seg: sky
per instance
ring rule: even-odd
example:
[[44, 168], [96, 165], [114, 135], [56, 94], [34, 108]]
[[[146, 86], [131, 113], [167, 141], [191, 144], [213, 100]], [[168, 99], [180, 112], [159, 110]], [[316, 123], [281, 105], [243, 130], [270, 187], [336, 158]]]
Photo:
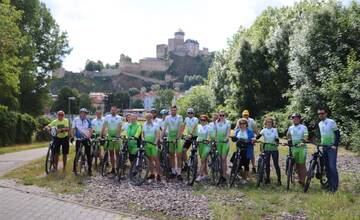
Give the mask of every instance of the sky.
[[128, 55], [136, 62], [143, 57], [156, 57], [156, 44], [167, 44], [168, 38], [172, 38], [176, 30], [180, 28], [184, 30], [186, 39], [194, 39], [200, 43], [200, 48], [207, 47], [212, 52], [226, 47], [227, 39], [237, 32], [240, 26], [249, 27], [263, 10], [270, 6], [276, 7], [292, 5], [297, 0], [169, 0], [54, 0], [42, 0], [47, 6], [62, 30], [67, 32], [70, 45], [73, 49], [70, 55], [64, 57], [63, 68], [72, 71], [79, 71], [83, 69], [87, 59], [113, 64], [119, 60], [121, 52]]

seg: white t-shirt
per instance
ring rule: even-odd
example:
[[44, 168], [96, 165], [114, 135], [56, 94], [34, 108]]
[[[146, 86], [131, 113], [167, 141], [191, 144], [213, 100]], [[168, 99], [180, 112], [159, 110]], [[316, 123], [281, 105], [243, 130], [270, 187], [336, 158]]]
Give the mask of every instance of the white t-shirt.
[[196, 126], [197, 126], [199, 122], [198, 118], [194, 117], [190, 118], [191, 117], [186, 117], [184, 123], [185, 121], [185, 128], [186, 134], [191, 134], [192, 131], [195, 126], [195, 129], [193, 135], [196, 136], [197, 136], [197, 131]]
[[99, 118], [101, 119], [95, 118], [91, 121], [91, 126], [93, 130], [94, 130], [96, 134], [100, 134], [104, 123], [104, 118]]
[[112, 136], [116, 136], [118, 133], [118, 128], [120, 124], [121, 126], [123, 122], [123, 118], [121, 116], [117, 115], [113, 116], [110, 114], [111, 115], [106, 115], [104, 119], [104, 126], [107, 126], [108, 130], [108, 134]]
[[182, 126], [183, 120], [182, 116], [179, 115], [173, 116], [170, 115], [165, 118], [164, 127], [166, 126], [167, 127], [167, 131], [179, 131], [181, 124]]
[[197, 131], [198, 135], [197, 140], [200, 141], [206, 140], [208, 139], [209, 131], [209, 126], [207, 125], [202, 126], [201, 123], [199, 126], [198, 124]]
[[276, 128], [263, 128], [260, 132], [260, 133], [264, 138], [264, 142], [270, 144], [275, 144], [275, 140], [279, 138], [278, 136], [278, 132]]
[[334, 132], [339, 129], [338, 128], [335, 121], [331, 119], [326, 118], [325, 120], [319, 122], [319, 126], [321, 138], [321, 144], [330, 146], [334, 145], [335, 139], [335, 134]]
[[236, 135], [236, 136], [238, 139], [242, 139], [247, 141], [248, 139], [248, 130], [243, 131], [240, 129], [239, 129]]
[[254, 131], [255, 131], [256, 127], [257, 129], [256, 122], [253, 120], [255, 119], [249, 118], [247, 120], [248, 124], [248, 128]]
[[154, 123], [148, 124], [146, 121], [143, 125], [143, 127], [144, 139], [149, 141], [149, 139], [154, 139], [155, 141], [157, 134], [158, 130], [159, 132], [159, 126]]
[[90, 137], [91, 133], [90, 135], [91, 124], [90, 120], [86, 118], [84, 119], [79, 118], [81, 117], [77, 117], [73, 120], [72, 124], [72, 128], [75, 129], [75, 136], [78, 138], [85, 138]]
[[296, 145], [297, 144], [301, 143], [308, 135], [308, 131], [307, 127], [301, 124], [297, 125], [293, 125], [289, 127], [288, 132], [288, 133], [291, 137], [292, 142]]
[[208, 132], [211, 138], [214, 138], [216, 135], [216, 122], [211, 122], [210, 124], [209, 122], [208, 128]]

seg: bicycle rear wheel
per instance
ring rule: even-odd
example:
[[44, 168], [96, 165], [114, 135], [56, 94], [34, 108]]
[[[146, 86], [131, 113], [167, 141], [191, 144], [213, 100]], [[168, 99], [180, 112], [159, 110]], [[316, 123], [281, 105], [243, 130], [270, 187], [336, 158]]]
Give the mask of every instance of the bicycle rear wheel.
[[307, 192], [310, 186], [311, 181], [314, 176], [315, 172], [316, 165], [316, 161], [315, 160], [311, 160], [309, 165], [309, 169], [308, 169], [305, 183], [304, 188], [304, 192]]
[[46, 157], [45, 164], [45, 170], [46, 174], [48, 174], [55, 168], [54, 159], [54, 154], [53, 149], [50, 143]]
[[131, 183], [137, 186], [138, 186], [142, 185], [145, 181], [148, 175], [149, 171], [149, 161], [147, 157], [146, 156], [142, 156], [144, 157], [137, 158], [132, 165], [129, 174]]
[[293, 170], [294, 166], [293, 162], [291, 158], [287, 158], [286, 165], [286, 169], [287, 181], [287, 185], [286, 187], [288, 191], [290, 188], [290, 186], [293, 181]]
[[189, 164], [189, 166], [187, 172], [187, 181], [188, 185], [192, 186], [196, 178], [197, 173], [198, 163], [197, 155], [195, 155], [190, 159]]
[[259, 187], [262, 182], [263, 184], [265, 173], [265, 160], [261, 157], [259, 157], [258, 162], [258, 170], [257, 183], [257, 187]]

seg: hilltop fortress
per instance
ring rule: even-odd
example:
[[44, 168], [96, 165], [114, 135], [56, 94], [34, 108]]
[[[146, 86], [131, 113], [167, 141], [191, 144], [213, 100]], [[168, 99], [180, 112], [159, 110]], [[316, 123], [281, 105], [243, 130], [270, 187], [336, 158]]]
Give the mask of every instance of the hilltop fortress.
[[170, 53], [174, 54], [178, 56], [188, 56], [195, 57], [201, 55], [206, 56], [210, 54], [208, 48], [199, 49], [199, 45], [198, 41], [190, 39], [185, 40], [185, 32], [180, 29], [174, 33], [174, 38], [168, 39], [168, 44], [160, 44], [156, 45], [156, 58], [146, 58], [140, 59], [138, 63], [134, 63], [124, 57], [121, 56], [119, 66], [120, 72], [130, 73], [151, 72], [162, 72], [167, 71], [173, 60], [169, 59]]

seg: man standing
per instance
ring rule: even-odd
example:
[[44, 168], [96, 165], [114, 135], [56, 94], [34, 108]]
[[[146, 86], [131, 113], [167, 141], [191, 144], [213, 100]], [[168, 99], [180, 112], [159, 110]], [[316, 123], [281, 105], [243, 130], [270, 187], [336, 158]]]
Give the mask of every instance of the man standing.
[[318, 108], [318, 115], [320, 120], [319, 125], [320, 132], [321, 138], [321, 145], [323, 145], [323, 150], [325, 162], [326, 171], [326, 175], [328, 180], [328, 190], [331, 192], [336, 192], [338, 188], [339, 182], [337, 167], [337, 150], [339, 145], [340, 139], [340, 132], [334, 120], [327, 118], [327, 110], [324, 108]]
[[[248, 128], [252, 130], [256, 135], [259, 135], [258, 129], [256, 124], [255, 120], [249, 117], [249, 112], [248, 110], [244, 110], [242, 113], [242, 117], [246, 119], [248, 123]], [[255, 158], [255, 153], [253, 157], [251, 160], [252, 168], [252, 172], [255, 173], [256, 173]]]
[[184, 171], [186, 171], [187, 167], [186, 160], [187, 162], [187, 152], [192, 143], [192, 141], [196, 140], [198, 135], [198, 129], [197, 131], [199, 121], [198, 118], [194, 117], [194, 111], [192, 108], [188, 108], [187, 111], [187, 117], [186, 117], [184, 122], [185, 124], [185, 128], [184, 132], [186, 136], [185, 142], [184, 142], [183, 146], [183, 150], [182, 154], [183, 158], [182, 158], [185, 162]]
[[289, 147], [292, 147], [292, 153], [294, 157], [297, 171], [299, 178], [299, 184], [303, 186], [305, 182], [306, 170], [306, 161], [307, 147], [304, 143], [308, 142], [308, 130], [306, 126], [301, 124], [300, 125], [301, 119], [301, 115], [298, 113], [294, 113], [291, 117], [293, 121], [293, 125], [289, 127], [288, 131], [287, 132], [287, 138], [289, 143]]
[[[110, 140], [114, 138], [120, 137], [121, 133], [122, 125], [123, 121], [122, 117], [117, 114], [118, 110], [116, 106], [112, 106], [110, 112], [112, 113], [109, 115], [105, 116], [104, 120], [104, 124], [102, 129], [101, 136], [104, 137], [105, 135], [105, 130], [107, 130], [108, 139]], [[110, 159], [112, 167], [111, 173], [115, 175], [115, 156], [114, 154], [118, 155], [120, 148], [120, 142], [118, 141], [109, 141], [111, 142], [107, 144], [104, 146], [108, 146], [109, 149], [105, 149], [105, 150], [109, 150], [110, 154]]]
[[67, 155], [69, 152], [69, 123], [68, 119], [64, 118], [65, 114], [63, 111], [58, 111], [57, 114], [57, 118], [45, 127], [46, 130], [50, 130], [52, 126], [57, 128], [57, 135], [54, 139], [54, 144], [55, 148], [54, 151], [54, 155], [55, 169], [57, 170], [60, 151], [60, 147], [62, 147], [63, 163], [63, 171], [67, 170], [66, 169]]
[[[96, 139], [101, 137], [101, 133], [104, 122], [104, 118], [102, 116], [102, 112], [101, 110], [97, 110], [96, 113], [96, 118], [95, 118], [91, 121], [91, 125], [93, 132], [94, 130], [95, 136], [94, 138]], [[102, 158], [102, 156], [99, 148], [98, 155], [99, 153], [98, 157], [101, 158]], [[102, 146], [104, 144], [100, 142]]]
[[[169, 151], [170, 163], [172, 171], [172, 175], [173, 177], [177, 176], [178, 181], [182, 181], [181, 173], [182, 157], [182, 147], [179, 143], [179, 141], [182, 135], [183, 125], [183, 120], [182, 116], [178, 115], [177, 112], [177, 106], [172, 106], [171, 109], [170, 115], [165, 118], [164, 126], [164, 130], [162, 132], [162, 136], [163, 138], [166, 134], [167, 136], [167, 141], [169, 141]], [[177, 161], [175, 161], [175, 154], [177, 158]]]
[[[92, 133], [91, 123], [89, 119], [87, 118], [88, 110], [84, 108], [81, 108], [79, 113], [79, 117], [77, 117], [73, 120], [71, 132], [72, 141], [75, 136], [76, 138], [76, 151], [77, 153], [80, 147], [80, 144], [83, 144], [85, 148], [85, 151], [88, 162], [88, 175], [91, 176], [92, 174], [92, 169], [91, 171], [92, 163], [91, 148], [90, 144], [90, 140]], [[73, 171], [75, 171], [76, 163], [76, 159], [78, 158], [74, 157]]]

